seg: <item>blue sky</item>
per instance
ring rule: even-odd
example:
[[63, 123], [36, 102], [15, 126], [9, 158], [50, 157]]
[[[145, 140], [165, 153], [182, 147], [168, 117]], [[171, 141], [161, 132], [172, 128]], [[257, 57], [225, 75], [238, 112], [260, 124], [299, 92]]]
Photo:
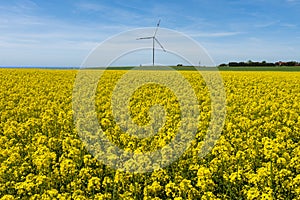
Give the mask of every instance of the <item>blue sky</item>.
[[161, 19], [161, 27], [178, 31], [190, 36], [204, 47], [217, 64], [230, 61], [245, 61], [250, 60], [257, 61], [300, 60], [300, 0], [193, 0], [177, 1], [165, 0], [160, 2], [152, 0], [145, 1], [131, 0], [103, 0], [99, 1], [69, 0], [54, 0], [48, 1], [26, 0], [0, 0], [0, 66], [79, 66], [94, 47], [101, 42], [112, 36], [131, 29], [156, 26], [157, 19]]

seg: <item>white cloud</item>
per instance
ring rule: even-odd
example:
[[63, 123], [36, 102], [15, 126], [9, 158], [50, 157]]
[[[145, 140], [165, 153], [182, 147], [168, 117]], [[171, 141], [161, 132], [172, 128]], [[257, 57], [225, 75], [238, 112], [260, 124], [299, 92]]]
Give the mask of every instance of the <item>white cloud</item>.
[[241, 32], [215, 32], [207, 33], [209, 32], [203, 33], [205, 32], [201, 32], [197, 33], [190, 33], [189, 36], [194, 37], [222, 37], [235, 36], [243, 33]]
[[98, 23], [81, 24], [71, 23], [52, 17], [44, 16], [37, 16], [33, 13], [19, 13], [19, 9], [26, 6], [24, 4], [13, 7], [12, 6], [0, 7], [0, 61], [1, 61], [0, 66], [5, 65], [43, 65], [42, 63], [49, 65], [80, 65], [91, 49], [93, 49], [96, 45], [110, 36], [124, 30], [127, 30], [128, 27], [121, 25], [109, 25]]
[[120, 7], [110, 6], [98, 3], [82, 2], [80, 3], [75, 3], [75, 7], [78, 11], [83, 12], [94, 12], [95, 14], [100, 13], [98, 14], [102, 16], [102, 19], [106, 19], [106, 22], [101, 22], [104, 23], [110, 23], [110, 21], [120, 22], [124, 23], [124, 21], [130, 21], [139, 20], [144, 17], [140, 15], [135, 13], [136, 12], [131, 12], [127, 10]]
[[298, 26], [299, 25], [288, 23], [284, 23], [280, 24], [282, 27], [291, 28], [297, 28]]
[[12, 3], [5, 5], [0, 5], [0, 11], [5, 13], [9, 13], [22, 14], [31, 12], [38, 9], [39, 7], [36, 3], [30, 0], [19, 0], [15, 2], [17, 3], [12, 4]]
[[276, 21], [264, 22], [265, 23], [261, 22], [263, 23], [259, 23], [255, 25], [253, 26], [259, 28], [264, 28], [276, 25], [280, 23], [280, 20], [274, 20]]
[[81, 10], [88, 11], [108, 11], [106, 10], [110, 9], [102, 4], [98, 4], [86, 2], [82, 2], [77, 4], [76, 3], [76, 7]]

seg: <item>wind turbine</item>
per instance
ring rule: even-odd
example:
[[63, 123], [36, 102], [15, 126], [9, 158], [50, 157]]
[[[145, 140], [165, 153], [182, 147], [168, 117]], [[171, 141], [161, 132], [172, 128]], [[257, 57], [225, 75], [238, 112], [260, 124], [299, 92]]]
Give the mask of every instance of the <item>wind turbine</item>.
[[162, 45], [158, 40], [156, 37], [157, 32], [160, 24], [160, 19], [157, 24], [156, 29], [153, 36], [145, 37], [137, 38], [137, 40], [148, 39], [152, 39], [153, 48], [152, 49], [152, 63], [154, 67], [155, 61], [155, 43], [156, 41], [165, 53], [166, 51]]

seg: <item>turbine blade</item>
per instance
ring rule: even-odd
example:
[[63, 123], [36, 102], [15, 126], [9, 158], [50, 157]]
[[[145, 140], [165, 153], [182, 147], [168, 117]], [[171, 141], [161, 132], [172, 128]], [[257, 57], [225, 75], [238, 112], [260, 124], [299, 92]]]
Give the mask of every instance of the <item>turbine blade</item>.
[[154, 37], [155, 40], [160, 46], [163, 50], [165, 53], [166, 51], [160, 42], [155, 38]]
[[137, 38], [137, 40], [146, 39], [152, 39], [154, 37], [150, 36], [152, 37], [145, 37]]
[[160, 24], [160, 20], [161, 22], [160, 18], [157, 24], [157, 28]]
[[156, 30], [155, 30], [153, 38], [154, 37], [155, 37], [160, 24], [160, 20], [161, 22], [160, 18], [157, 24]]

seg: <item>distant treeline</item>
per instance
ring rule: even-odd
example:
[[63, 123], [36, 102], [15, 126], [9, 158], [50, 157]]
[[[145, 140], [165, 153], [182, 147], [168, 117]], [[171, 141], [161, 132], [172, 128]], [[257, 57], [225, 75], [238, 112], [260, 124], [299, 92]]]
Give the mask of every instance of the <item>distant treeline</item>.
[[254, 62], [250, 60], [247, 62], [230, 62], [227, 64], [224, 63], [219, 65], [221, 67], [241, 67], [245, 66], [249, 67], [264, 66], [300, 66], [300, 63], [295, 61], [291, 61], [285, 62], [280, 61], [273, 63], [264, 61], [260, 62]]

